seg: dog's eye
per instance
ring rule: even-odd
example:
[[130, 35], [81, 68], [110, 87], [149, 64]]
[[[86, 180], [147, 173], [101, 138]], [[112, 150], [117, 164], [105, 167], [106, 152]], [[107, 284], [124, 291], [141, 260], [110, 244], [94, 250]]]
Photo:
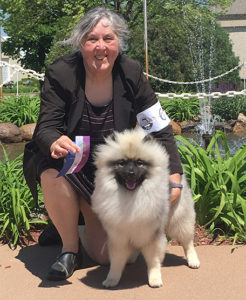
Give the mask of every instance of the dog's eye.
[[121, 167], [124, 167], [126, 163], [126, 161], [122, 159], [122, 160], [117, 161], [117, 165]]
[[136, 163], [138, 167], [142, 167], [144, 164], [145, 163], [141, 160], [139, 158], [136, 162]]

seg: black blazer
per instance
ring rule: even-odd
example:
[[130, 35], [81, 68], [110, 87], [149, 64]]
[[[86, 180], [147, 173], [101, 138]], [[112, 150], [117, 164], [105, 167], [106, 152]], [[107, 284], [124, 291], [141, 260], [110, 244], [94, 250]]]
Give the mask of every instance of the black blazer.
[[[82, 114], [85, 98], [85, 70], [81, 53], [79, 51], [74, 53], [61, 57], [48, 67], [45, 74], [45, 78], [41, 93], [41, 100], [40, 113], [31, 144], [26, 147], [24, 154], [24, 172], [28, 185], [33, 185], [33, 177], [35, 173], [34, 166], [34, 162], [30, 162], [29, 152], [38, 153], [40, 150], [44, 156], [50, 156], [50, 147], [52, 143], [62, 135], [65, 134], [74, 140], [74, 132]], [[116, 59], [113, 70], [113, 95], [114, 129], [118, 131], [135, 127], [137, 122], [136, 115], [155, 104], [158, 100], [149, 83], [144, 76], [140, 64], [124, 55], [120, 54]], [[160, 131], [152, 134], [162, 142], [170, 156], [170, 163], [171, 173], [182, 173], [182, 169], [176, 144], [173, 136], [172, 127], [169, 125]], [[32, 173], [29, 172], [32, 167]]]

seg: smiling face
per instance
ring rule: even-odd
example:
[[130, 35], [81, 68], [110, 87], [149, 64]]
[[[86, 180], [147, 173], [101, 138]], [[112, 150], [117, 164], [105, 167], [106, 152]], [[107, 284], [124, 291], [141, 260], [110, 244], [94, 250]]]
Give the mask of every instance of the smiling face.
[[81, 48], [81, 52], [84, 59], [84, 63], [86, 71], [92, 73], [96, 73], [100, 72], [103, 73], [107, 72], [111, 72], [115, 61], [118, 55], [119, 51], [119, 42], [118, 38], [116, 34], [109, 25], [107, 19], [103, 18], [96, 24], [92, 31], [88, 33], [82, 42]]

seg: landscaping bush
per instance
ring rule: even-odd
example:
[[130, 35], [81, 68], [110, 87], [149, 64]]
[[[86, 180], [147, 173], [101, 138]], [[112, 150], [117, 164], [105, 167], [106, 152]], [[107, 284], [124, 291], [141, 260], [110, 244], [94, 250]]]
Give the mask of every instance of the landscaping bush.
[[234, 97], [223, 97], [211, 100], [211, 111], [213, 115], [219, 115], [222, 119], [226, 120], [230, 120], [232, 119], [236, 120], [238, 117], [239, 113], [242, 113], [246, 115], [246, 97], [244, 96], [236, 96]]
[[[21, 241], [22, 237], [30, 237], [30, 232], [32, 224], [46, 224], [46, 221], [38, 218], [39, 214], [43, 212], [43, 208], [36, 208], [34, 201], [29, 189], [26, 184], [22, 169], [22, 162], [23, 154], [20, 155], [12, 161], [9, 161], [7, 154], [3, 147], [4, 155], [4, 160], [0, 162], [0, 239], [5, 242], [15, 246]], [[40, 204], [42, 202], [41, 193], [39, 193]]]
[[174, 99], [169, 99], [168, 101], [160, 99], [160, 102], [163, 108], [167, 113], [168, 115], [173, 121], [178, 122], [192, 120], [199, 114], [200, 110], [199, 100], [196, 98], [185, 99], [181, 98], [176, 98]]
[[[225, 134], [221, 131], [217, 131], [206, 150], [204, 149], [195, 142], [190, 142], [182, 136], [176, 136], [176, 139], [183, 144], [178, 146], [182, 161], [184, 166], [184, 170], [190, 183], [194, 198], [198, 224], [208, 227], [212, 231], [218, 229], [223, 230], [226, 235], [234, 235], [234, 241], [239, 240], [246, 242], [246, 151], [246, 145], [244, 145], [231, 157]], [[222, 148], [224, 155], [222, 155]]]
[[19, 127], [26, 124], [33, 123], [37, 122], [40, 106], [40, 100], [39, 96], [32, 97], [28, 96], [22, 96], [18, 97], [16, 96], [12, 96], [8, 98], [5, 98], [3, 102], [0, 103], [0, 122], [10, 122], [18, 126]]

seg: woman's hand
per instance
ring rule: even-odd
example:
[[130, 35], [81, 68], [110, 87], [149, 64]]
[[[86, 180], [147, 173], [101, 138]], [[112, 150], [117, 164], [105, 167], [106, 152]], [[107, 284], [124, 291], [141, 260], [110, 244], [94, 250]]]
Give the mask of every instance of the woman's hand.
[[67, 155], [69, 150], [74, 154], [80, 151], [80, 149], [68, 136], [62, 135], [62, 136], [52, 143], [51, 148], [50, 146], [51, 157], [57, 159], [64, 157]]
[[[180, 197], [181, 195], [181, 188], [171, 188], [170, 195], [170, 206], [172, 207]], [[179, 173], [175, 173], [171, 175], [170, 176], [170, 182], [173, 183], [181, 183], [181, 175]]]

